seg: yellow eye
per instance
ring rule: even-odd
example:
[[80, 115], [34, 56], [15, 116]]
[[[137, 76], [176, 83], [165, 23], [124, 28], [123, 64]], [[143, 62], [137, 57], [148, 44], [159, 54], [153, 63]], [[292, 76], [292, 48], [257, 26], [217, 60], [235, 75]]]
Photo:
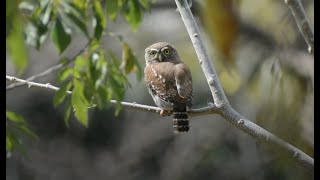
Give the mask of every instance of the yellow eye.
[[155, 55], [156, 53], [157, 52], [153, 50], [148, 53], [151, 55]]
[[163, 52], [167, 55], [168, 55], [172, 52], [168, 49], [165, 49]]

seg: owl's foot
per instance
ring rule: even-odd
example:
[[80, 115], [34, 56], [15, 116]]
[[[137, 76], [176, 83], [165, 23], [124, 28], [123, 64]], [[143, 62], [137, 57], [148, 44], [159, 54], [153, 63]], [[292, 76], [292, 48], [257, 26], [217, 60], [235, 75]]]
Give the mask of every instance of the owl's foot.
[[163, 109], [160, 111], [160, 115], [163, 116], [170, 116], [172, 114], [172, 110], [167, 110]]

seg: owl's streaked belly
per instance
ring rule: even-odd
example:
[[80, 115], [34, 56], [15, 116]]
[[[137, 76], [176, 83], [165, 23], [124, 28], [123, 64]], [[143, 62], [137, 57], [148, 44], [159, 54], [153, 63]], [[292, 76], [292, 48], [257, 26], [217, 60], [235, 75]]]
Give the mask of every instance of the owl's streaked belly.
[[167, 102], [163, 100], [158, 96], [154, 94], [153, 94], [151, 89], [148, 89], [150, 94], [152, 97], [154, 101], [157, 106], [164, 109], [169, 110], [173, 109], [172, 104], [173, 103]]

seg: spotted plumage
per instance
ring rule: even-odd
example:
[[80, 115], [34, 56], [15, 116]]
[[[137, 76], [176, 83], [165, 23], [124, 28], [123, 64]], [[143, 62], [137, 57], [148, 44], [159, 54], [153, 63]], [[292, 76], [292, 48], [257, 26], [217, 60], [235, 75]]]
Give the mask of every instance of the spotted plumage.
[[148, 89], [155, 103], [158, 107], [162, 108], [161, 115], [170, 115], [173, 111], [174, 131], [176, 133], [183, 132], [187, 132], [189, 129], [189, 121], [187, 112], [187, 108], [190, 108], [192, 105], [192, 98], [193, 94], [192, 85], [192, 79], [190, 71], [188, 67], [181, 61], [177, 52], [173, 46], [168, 43], [164, 42], [160, 42], [152, 45], [145, 49], [145, 54], [146, 66], [144, 70], [145, 77], [145, 81]]

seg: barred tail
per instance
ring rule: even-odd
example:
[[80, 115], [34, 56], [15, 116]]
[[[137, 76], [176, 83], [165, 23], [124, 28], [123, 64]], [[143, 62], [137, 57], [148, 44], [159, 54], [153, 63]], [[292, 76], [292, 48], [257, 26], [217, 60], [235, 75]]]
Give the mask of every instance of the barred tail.
[[173, 109], [173, 120], [174, 126], [173, 124], [174, 133], [188, 132], [189, 130], [189, 120], [188, 115], [186, 111], [186, 108], [182, 109], [184, 110]]

